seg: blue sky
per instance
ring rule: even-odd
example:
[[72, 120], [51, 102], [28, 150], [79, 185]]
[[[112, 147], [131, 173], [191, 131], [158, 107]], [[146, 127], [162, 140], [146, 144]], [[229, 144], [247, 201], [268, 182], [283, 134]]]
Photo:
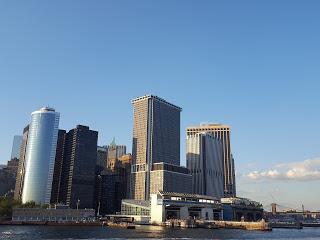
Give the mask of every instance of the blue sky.
[[266, 206], [274, 200], [285, 206], [297, 207], [303, 203], [310, 209], [319, 209], [320, 157], [319, 141], [320, 129], [319, 97], [320, 81], [320, 16], [318, 12], [320, 5], [318, 1], [119, 1], [12, 1], [0, 2], [0, 107], [1, 113], [0, 164], [9, 160], [13, 135], [20, 134], [30, 119], [30, 113], [44, 105], [54, 106], [61, 114], [60, 128], [71, 129], [77, 124], [84, 124], [99, 132], [99, 145], [108, 144], [115, 135], [118, 144], [126, 144], [131, 150], [132, 114], [131, 99], [149, 93], [157, 95], [183, 108], [181, 126], [181, 163], [185, 164], [185, 127], [203, 122], [217, 122], [232, 125], [232, 147], [236, 161], [237, 185], [239, 195], [262, 201]]

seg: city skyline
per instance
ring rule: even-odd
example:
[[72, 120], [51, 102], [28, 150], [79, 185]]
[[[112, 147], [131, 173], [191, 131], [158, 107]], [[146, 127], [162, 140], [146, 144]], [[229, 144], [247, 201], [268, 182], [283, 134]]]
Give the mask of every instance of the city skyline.
[[[108, 144], [114, 135], [131, 153], [132, 119], [131, 99], [149, 93], [160, 96], [184, 109], [181, 116], [181, 141], [180, 162], [185, 166], [185, 128], [205, 122], [214, 122], [231, 125], [232, 129], [231, 140], [235, 161], [237, 192], [239, 196], [247, 197], [269, 204], [274, 200], [286, 206], [298, 207], [302, 204], [311, 209], [320, 209], [316, 200], [320, 197], [319, 191], [307, 191], [311, 188], [317, 189], [319, 182], [320, 153], [318, 139], [320, 135], [318, 105], [319, 73], [318, 66], [320, 53], [318, 28], [320, 21], [317, 11], [320, 4], [312, 0], [307, 4], [300, 4], [296, 1], [287, 1], [257, 4], [253, 0], [242, 3], [205, 2], [201, 5], [194, 5], [187, 1], [183, 4], [172, 1], [153, 5], [144, 1], [144, 5], [130, 3], [125, 7], [118, 3], [100, 3], [95, 6], [81, 2], [76, 6], [71, 3], [60, 4], [46, 3], [19, 4], [3, 3], [0, 13], [7, 21], [0, 21], [0, 26], [3, 31], [0, 47], [0, 77], [2, 85], [0, 99], [0, 110], [4, 115], [0, 121], [2, 133], [0, 140], [0, 165], [9, 161], [13, 135], [22, 135], [23, 128], [30, 122], [30, 112], [44, 105], [54, 106], [61, 114], [60, 129], [70, 129], [79, 123], [99, 131], [99, 145]], [[41, 86], [51, 87], [44, 90]]]

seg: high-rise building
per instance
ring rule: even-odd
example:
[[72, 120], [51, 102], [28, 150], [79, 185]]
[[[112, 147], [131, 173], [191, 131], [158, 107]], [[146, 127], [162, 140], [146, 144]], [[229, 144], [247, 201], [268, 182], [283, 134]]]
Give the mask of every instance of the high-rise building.
[[94, 206], [95, 171], [97, 158], [97, 148], [98, 132], [91, 130], [86, 126], [78, 125], [77, 127], [69, 131], [66, 135], [64, 157], [59, 198], [60, 202], [66, 203], [68, 205], [72, 208], [93, 208]]
[[230, 127], [226, 125], [220, 124], [201, 124], [200, 126], [192, 127], [187, 127], [187, 137], [192, 136], [200, 132], [204, 132], [209, 133], [221, 141], [223, 150], [223, 159], [224, 179], [224, 197], [235, 197], [236, 195], [235, 173], [234, 160], [232, 156], [230, 140]]
[[113, 168], [109, 168], [101, 173], [97, 178], [96, 187], [97, 185], [96, 194], [96, 198], [99, 202], [96, 202], [96, 207], [97, 211], [100, 215], [111, 214], [121, 211], [121, 200], [128, 197], [130, 180], [131, 159], [131, 154], [127, 154], [118, 158]]
[[61, 115], [52, 108], [45, 107], [32, 113], [31, 116], [31, 122], [29, 127], [29, 131], [25, 163], [25, 172], [22, 196], [22, 202], [34, 201], [37, 203], [46, 204], [50, 203], [52, 184], [57, 141], [58, 135], [59, 116]]
[[22, 200], [22, 193], [24, 180], [25, 170], [25, 159], [27, 146], [29, 130], [29, 125], [28, 125], [24, 128], [23, 132], [22, 141], [20, 150], [19, 163], [18, 168], [15, 185], [14, 195], [14, 199], [17, 200]]
[[98, 169], [97, 170], [98, 173], [103, 170], [106, 169], [107, 165], [107, 146], [97, 146], [97, 162], [96, 164]]
[[13, 141], [12, 149], [11, 154], [11, 159], [12, 159], [16, 158], [19, 159], [20, 155], [20, 150], [22, 142], [22, 136], [18, 135], [15, 135]]
[[224, 188], [223, 155], [223, 150], [221, 141], [209, 133], [204, 132], [200, 132], [195, 134], [189, 135], [187, 137], [187, 153], [186, 157], [187, 167], [192, 175], [192, 189], [193, 193], [197, 194], [210, 196], [218, 198], [222, 198], [224, 195]]
[[14, 177], [16, 179], [19, 163], [19, 159], [18, 158], [14, 158], [10, 160], [7, 163], [7, 165], [6, 170], [10, 172]]
[[0, 168], [0, 196], [6, 196], [10, 197], [13, 196], [13, 190], [15, 186], [16, 175], [19, 162], [20, 161], [16, 158], [15, 158], [8, 161], [7, 166]]
[[51, 203], [59, 203], [59, 196], [61, 181], [62, 168], [63, 164], [64, 154], [64, 149], [66, 137], [66, 131], [64, 130], [59, 130], [58, 133], [58, 138], [57, 143], [55, 160], [53, 177], [51, 195]]
[[[181, 172], [175, 172], [175, 168], [170, 166], [180, 166], [180, 113], [182, 109], [156, 96], [150, 95], [146, 95], [132, 100], [133, 108], [133, 137], [132, 160], [132, 178], [131, 197], [137, 200], [148, 200], [150, 196], [150, 183], [156, 180], [151, 181], [150, 177], [155, 177], [156, 173], [151, 175], [151, 171], [156, 170], [167, 171], [168, 168], [174, 175], [185, 174]], [[158, 163], [162, 163], [160, 169], [152, 166]], [[159, 187], [166, 186], [166, 184], [160, 184]], [[160, 179], [164, 182], [166, 179], [165, 177]], [[164, 189], [156, 189], [166, 191]], [[173, 181], [171, 184], [175, 184]]]
[[107, 146], [107, 168], [110, 169], [114, 166], [116, 161], [122, 156], [126, 154], [126, 146], [124, 145], [116, 145], [115, 138], [113, 138], [113, 140], [110, 145]]

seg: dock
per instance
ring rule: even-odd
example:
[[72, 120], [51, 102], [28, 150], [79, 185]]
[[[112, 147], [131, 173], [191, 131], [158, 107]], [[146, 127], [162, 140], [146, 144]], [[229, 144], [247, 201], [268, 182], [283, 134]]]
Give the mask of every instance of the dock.
[[242, 229], [246, 230], [265, 231], [271, 231], [272, 229], [269, 223], [265, 222], [264, 220], [257, 222], [248, 222], [240, 221], [242, 222], [232, 221], [215, 221], [185, 220], [173, 219], [175, 220], [168, 220], [161, 225], [163, 226], [176, 228], [197, 228], [216, 229], [220, 228], [229, 229]]

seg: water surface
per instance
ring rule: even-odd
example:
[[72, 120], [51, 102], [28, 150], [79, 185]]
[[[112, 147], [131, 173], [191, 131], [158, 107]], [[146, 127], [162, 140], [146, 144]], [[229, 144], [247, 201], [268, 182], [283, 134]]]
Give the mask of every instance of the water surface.
[[0, 239], [17, 240], [34, 239], [32, 240], [47, 239], [88, 239], [92, 240], [103, 239], [129, 239], [127, 238], [144, 239], [152, 238], [161, 239], [241, 239], [276, 239], [280, 240], [297, 239], [307, 239], [311, 240], [320, 239], [320, 228], [289, 229], [275, 229], [269, 232], [223, 229], [176, 229], [151, 226], [140, 226], [135, 229], [129, 229], [113, 228], [93, 226], [21, 226], [0, 226]]

